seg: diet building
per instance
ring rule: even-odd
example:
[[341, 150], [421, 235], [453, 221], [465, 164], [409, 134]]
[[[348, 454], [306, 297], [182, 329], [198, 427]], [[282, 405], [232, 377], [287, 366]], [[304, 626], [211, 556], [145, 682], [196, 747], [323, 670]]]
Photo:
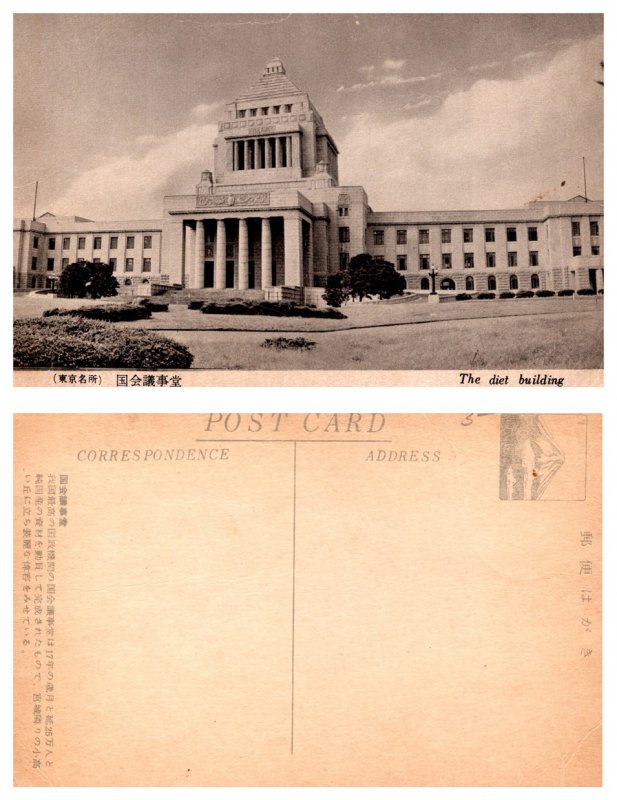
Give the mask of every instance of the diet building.
[[429, 274], [434, 274], [438, 293], [578, 288], [603, 289], [603, 205], [578, 195], [566, 201], [533, 202], [519, 209], [463, 211], [374, 211], [362, 186], [339, 186], [337, 146], [307, 94], [293, 84], [279, 58], [271, 60], [255, 82], [226, 107], [213, 148], [212, 170], [204, 170], [193, 192], [165, 197], [161, 219], [97, 222], [79, 217], [57, 217], [48, 212], [37, 218], [14, 221], [14, 288], [19, 291], [53, 287], [66, 264], [81, 260], [110, 263], [124, 292], [147, 293], [160, 286], [199, 290], [260, 290], [271, 299], [284, 297], [319, 303], [328, 275], [345, 267], [352, 256], [368, 251], [377, 260], [390, 261], [405, 278], [408, 290], [426, 294], [432, 288]]

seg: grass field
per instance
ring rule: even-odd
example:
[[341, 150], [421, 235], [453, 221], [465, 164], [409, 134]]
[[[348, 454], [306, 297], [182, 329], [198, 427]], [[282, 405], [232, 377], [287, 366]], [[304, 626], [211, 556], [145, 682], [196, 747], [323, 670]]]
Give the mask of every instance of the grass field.
[[[603, 299], [594, 297], [560, 298], [451, 302], [433, 306], [422, 302], [394, 304], [368, 303], [348, 305], [342, 308], [348, 319], [337, 320], [209, 315], [172, 305], [169, 312], [154, 315], [150, 320], [118, 324], [156, 330], [188, 346], [195, 357], [193, 368], [248, 370], [368, 370], [553, 369], [584, 369], [603, 368]], [[83, 300], [62, 300], [41, 295], [16, 297], [15, 317], [40, 316], [46, 307], [84, 304]], [[304, 337], [316, 343], [310, 351], [277, 351], [261, 346], [272, 334]]]

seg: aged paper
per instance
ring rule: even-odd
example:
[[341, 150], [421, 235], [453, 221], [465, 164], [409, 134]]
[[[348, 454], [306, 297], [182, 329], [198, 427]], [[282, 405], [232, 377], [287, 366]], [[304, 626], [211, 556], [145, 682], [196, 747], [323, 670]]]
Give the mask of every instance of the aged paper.
[[601, 784], [601, 421], [599, 415], [382, 415], [378, 414], [20, 415], [15, 417], [15, 785], [34, 786], [597, 786]]

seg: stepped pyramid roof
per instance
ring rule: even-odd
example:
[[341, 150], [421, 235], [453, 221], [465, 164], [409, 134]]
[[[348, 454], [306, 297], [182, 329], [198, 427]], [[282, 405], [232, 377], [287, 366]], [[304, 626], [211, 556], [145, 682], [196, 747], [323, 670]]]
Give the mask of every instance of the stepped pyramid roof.
[[279, 58], [274, 58], [266, 64], [260, 78], [237, 97], [236, 102], [260, 101], [292, 94], [303, 94], [296, 85], [287, 77], [284, 65]]

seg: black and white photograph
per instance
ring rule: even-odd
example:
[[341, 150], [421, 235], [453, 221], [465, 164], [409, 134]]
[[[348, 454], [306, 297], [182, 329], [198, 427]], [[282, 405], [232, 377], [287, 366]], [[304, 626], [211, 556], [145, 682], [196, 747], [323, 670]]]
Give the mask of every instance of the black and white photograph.
[[14, 18], [14, 364], [16, 385], [191, 385], [277, 383], [526, 386], [601, 385], [603, 362], [603, 14], [89, 14], [17, 14]]

